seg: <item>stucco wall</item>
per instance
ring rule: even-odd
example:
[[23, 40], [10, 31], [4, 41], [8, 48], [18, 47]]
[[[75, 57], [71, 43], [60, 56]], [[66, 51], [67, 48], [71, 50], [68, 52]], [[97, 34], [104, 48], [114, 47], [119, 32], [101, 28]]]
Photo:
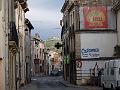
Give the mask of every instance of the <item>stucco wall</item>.
[[99, 50], [99, 55], [100, 53], [99, 57], [112, 57], [114, 52], [114, 48], [117, 44], [117, 34], [115, 33], [105, 32], [107, 33], [82, 33], [81, 36], [81, 49], [87, 49], [88, 48], [93, 49], [98, 48]]
[[0, 46], [0, 58], [3, 60], [0, 60], [0, 90], [5, 90], [5, 65], [4, 67], [5, 64], [3, 59], [3, 55], [5, 44], [4, 46], [5, 42], [4, 44], [5, 39], [4, 41], [5, 37], [4, 39], [3, 25], [2, 18], [4, 14], [2, 13], [4, 13], [3, 10], [3, 6], [1, 6], [2, 5], [4, 4], [2, 4], [3, 2], [1, 4], [1, 0], [0, 1], [0, 15], [1, 16], [0, 19], [0, 43], [1, 41]]
[[4, 70], [5, 72], [4, 68], [5, 70], [4, 65], [3, 61], [0, 61], [0, 90], [5, 90], [5, 73]]

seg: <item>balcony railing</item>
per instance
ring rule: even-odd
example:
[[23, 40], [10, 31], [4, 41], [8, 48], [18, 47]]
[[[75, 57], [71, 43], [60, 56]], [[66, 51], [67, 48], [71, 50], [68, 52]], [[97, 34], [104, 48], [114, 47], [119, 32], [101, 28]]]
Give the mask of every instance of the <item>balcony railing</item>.
[[10, 22], [10, 28], [9, 41], [15, 41], [15, 42], [18, 47], [18, 34], [16, 28], [15, 22]]
[[112, 10], [115, 11], [116, 11], [120, 10], [120, 0], [113, 0], [113, 6]]
[[119, 2], [120, 2], [120, 0], [113, 0], [113, 5]]

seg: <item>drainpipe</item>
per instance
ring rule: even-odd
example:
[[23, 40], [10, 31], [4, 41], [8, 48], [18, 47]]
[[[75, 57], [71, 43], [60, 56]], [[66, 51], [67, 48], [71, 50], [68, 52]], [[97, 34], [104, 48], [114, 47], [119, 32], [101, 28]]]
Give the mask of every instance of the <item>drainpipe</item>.
[[4, 22], [5, 25], [4, 30], [6, 35], [5, 40], [5, 51], [6, 57], [5, 55], [3, 59], [6, 61], [4, 61], [5, 63], [5, 88], [4, 86], [5, 90], [9, 90], [8, 89], [9, 85], [8, 87], [9, 83], [8, 80], [9, 82], [8, 77], [8, 65], [9, 51], [9, 47], [8, 49], [9, 45], [8, 47], [9, 43], [8, 41], [9, 37], [9, 30], [10, 32], [9, 27], [9, 20], [10, 22], [9, 18], [10, 14], [9, 13], [9, 4], [10, 0], [3, 0], [4, 2], [4, 8], [3, 6], [4, 10], [4, 14], [3, 18], [5, 23]]

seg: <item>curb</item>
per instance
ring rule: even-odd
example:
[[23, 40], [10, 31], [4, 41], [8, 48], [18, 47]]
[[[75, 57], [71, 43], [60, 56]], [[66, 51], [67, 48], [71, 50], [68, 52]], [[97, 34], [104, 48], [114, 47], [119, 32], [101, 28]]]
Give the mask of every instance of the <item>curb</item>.
[[66, 87], [70, 87], [69, 86], [60, 81], [59, 82], [59, 83]]
[[58, 82], [60, 83], [66, 87], [78, 88], [80, 87], [78, 86], [76, 86], [72, 84], [67, 84], [61, 81]]

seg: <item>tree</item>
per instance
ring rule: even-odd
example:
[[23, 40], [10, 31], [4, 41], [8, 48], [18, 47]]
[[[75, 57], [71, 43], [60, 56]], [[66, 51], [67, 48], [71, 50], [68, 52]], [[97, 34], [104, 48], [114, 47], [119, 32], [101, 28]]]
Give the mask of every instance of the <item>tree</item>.
[[63, 46], [61, 43], [57, 42], [55, 45], [56, 48], [58, 49]]

